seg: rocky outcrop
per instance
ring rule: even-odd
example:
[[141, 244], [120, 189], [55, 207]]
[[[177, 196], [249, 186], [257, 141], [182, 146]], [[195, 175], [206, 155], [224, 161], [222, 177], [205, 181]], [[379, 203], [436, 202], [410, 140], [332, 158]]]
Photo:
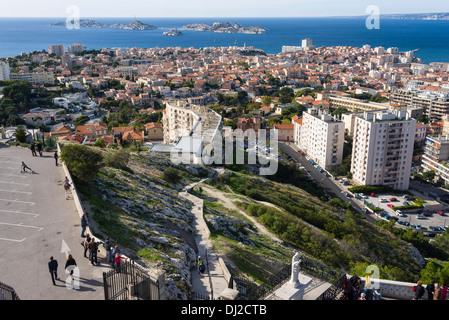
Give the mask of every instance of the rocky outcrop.
[[265, 33], [268, 29], [258, 26], [254, 26], [244, 27], [236, 23], [232, 22], [214, 22], [212, 26], [204, 23], [196, 23], [183, 26], [181, 29], [187, 30], [198, 31], [208, 31], [220, 33], [236, 33], [257, 34], [261, 34]]
[[[119, 23], [115, 24], [105, 24], [92, 20], [91, 20], [84, 19], [80, 20], [80, 27], [85, 28], [115, 28], [127, 30], [151, 30], [158, 29], [158, 27], [151, 25], [145, 24], [137, 20], [133, 21], [127, 25]], [[59, 22], [57, 23], [50, 24], [53, 26], [66, 26], [66, 22]]]
[[181, 32], [176, 29], [171, 29], [171, 30], [164, 32], [163, 31], [163, 35], [170, 36], [178, 36], [182, 35], [182, 32]]

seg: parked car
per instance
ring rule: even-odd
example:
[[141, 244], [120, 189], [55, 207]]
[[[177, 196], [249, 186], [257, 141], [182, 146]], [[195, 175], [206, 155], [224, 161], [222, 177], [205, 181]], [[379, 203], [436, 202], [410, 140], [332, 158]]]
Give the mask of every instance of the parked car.
[[388, 200], [384, 198], [383, 197], [380, 201], [381, 203], [385, 203], [389, 201]]
[[414, 224], [410, 224], [410, 227], [415, 228], [416, 228], [416, 225]]
[[425, 219], [425, 216], [419, 214], [418, 216], [417, 214], [417, 219]]
[[393, 204], [389, 204], [387, 205], [389, 208], [393, 208], [395, 206]]
[[441, 216], [442, 216], [445, 214], [441, 211], [437, 211], [435, 212]]
[[430, 237], [434, 237], [438, 234], [432, 232], [430, 233], [425, 234], [425, 236]]
[[398, 200], [396, 199], [398, 198], [393, 197], [389, 199], [389, 200], [393, 202]]
[[404, 217], [405, 215], [401, 212], [403, 211], [397, 210], [394, 212], [400, 217]]
[[422, 228], [421, 224], [417, 224], [416, 227], [416, 229], [421, 230], [419, 229], [423, 229]]
[[405, 201], [403, 203], [404, 206], [408, 206], [411, 204], [409, 202]]

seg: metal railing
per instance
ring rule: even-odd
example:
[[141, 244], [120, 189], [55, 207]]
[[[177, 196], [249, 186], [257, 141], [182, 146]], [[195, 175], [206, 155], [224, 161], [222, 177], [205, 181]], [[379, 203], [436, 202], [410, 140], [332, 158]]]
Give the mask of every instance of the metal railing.
[[[238, 300], [259, 300], [263, 299], [281, 287], [291, 276], [291, 265], [289, 264], [284, 267], [278, 272], [269, 278], [267, 281], [260, 285], [258, 285], [243, 278], [237, 277], [234, 278], [239, 292]], [[301, 263], [301, 272], [315, 277], [321, 280], [331, 283], [331, 287], [318, 298], [321, 300], [333, 300], [344, 288], [346, 277], [344, 272], [329, 267], [309, 258], [303, 256]]]
[[148, 270], [138, 265], [133, 261], [125, 261], [121, 263], [119, 268], [103, 273], [103, 279], [105, 300], [128, 300], [132, 299], [151, 300], [159, 300], [159, 288], [158, 283], [152, 280], [148, 274]]
[[5, 284], [0, 282], [0, 300], [20, 300], [20, 299], [17, 294], [13, 288]]

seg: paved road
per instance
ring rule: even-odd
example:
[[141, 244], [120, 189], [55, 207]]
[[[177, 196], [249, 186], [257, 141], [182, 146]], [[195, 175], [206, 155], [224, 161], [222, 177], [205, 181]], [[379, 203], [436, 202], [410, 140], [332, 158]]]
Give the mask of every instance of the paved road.
[[373, 222], [377, 221], [370, 215], [363, 213], [362, 209], [359, 204], [354, 201], [353, 198], [346, 198], [341, 192], [342, 190], [336, 183], [333, 179], [328, 177], [321, 173], [308, 161], [300, 154], [295, 146], [284, 143], [279, 143], [279, 149], [283, 152], [291, 157], [305, 167], [311, 178], [319, 184], [324, 190], [327, 194], [333, 198], [338, 198], [346, 202], [350, 202], [353, 210], [361, 214], [366, 217], [368, 221]]
[[[91, 266], [87, 259], [83, 257], [83, 250], [81, 246], [80, 221], [72, 196], [66, 201], [62, 184], [64, 174], [61, 164], [57, 168], [52, 153], [44, 153], [43, 157], [33, 157], [30, 151], [22, 148], [10, 147], [0, 143], [0, 281], [14, 288], [20, 299], [25, 300], [99, 300], [104, 299], [102, 273], [111, 269], [104, 262], [102, 257], [99, 257], [100, 266]], [[65, 282], [69, 275], [65, 273], [64, 267], [67, 253], [71, 253], [78, 264], [79, 275], [78, 290], [68, 289]], [[48, 269], [49, 256], [54, 256], [59, 265], [57, 286], [53, 286]], [[21, 173], [20, 165], [23, 160], [35, 173]]]

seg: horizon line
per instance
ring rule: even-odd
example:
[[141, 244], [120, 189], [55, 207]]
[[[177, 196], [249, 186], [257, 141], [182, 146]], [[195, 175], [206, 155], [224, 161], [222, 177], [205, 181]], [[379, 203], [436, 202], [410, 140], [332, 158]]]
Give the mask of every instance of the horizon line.
[[[180, 19], [199, 18], [217, 18], [221, 19], [226, 18], [359, 18], [369, 16], [369, 14], [360, 14], [356, 15], [339, 15], [317, 16], [228, 16], [224, 17], [212, 16], [138, 16], [140, 17], [134, 16], [87, 16], [83, 19], [92, 18], [113, 18], [134, 19], [141, 18], [147, 19], [156, 18]], [[379, 16], [394, 16], [392, 15], [403, 16], [421, 15], [430, 14], [449, 14], [449, 11], [445, 12], [429, 12], [407, 13], [383, 13]], [[7, 18], [15, 19], [16, 18], [20, 19], [31, 18], [68, 18], [65, 16], [0, 16], [0, 19]]]

